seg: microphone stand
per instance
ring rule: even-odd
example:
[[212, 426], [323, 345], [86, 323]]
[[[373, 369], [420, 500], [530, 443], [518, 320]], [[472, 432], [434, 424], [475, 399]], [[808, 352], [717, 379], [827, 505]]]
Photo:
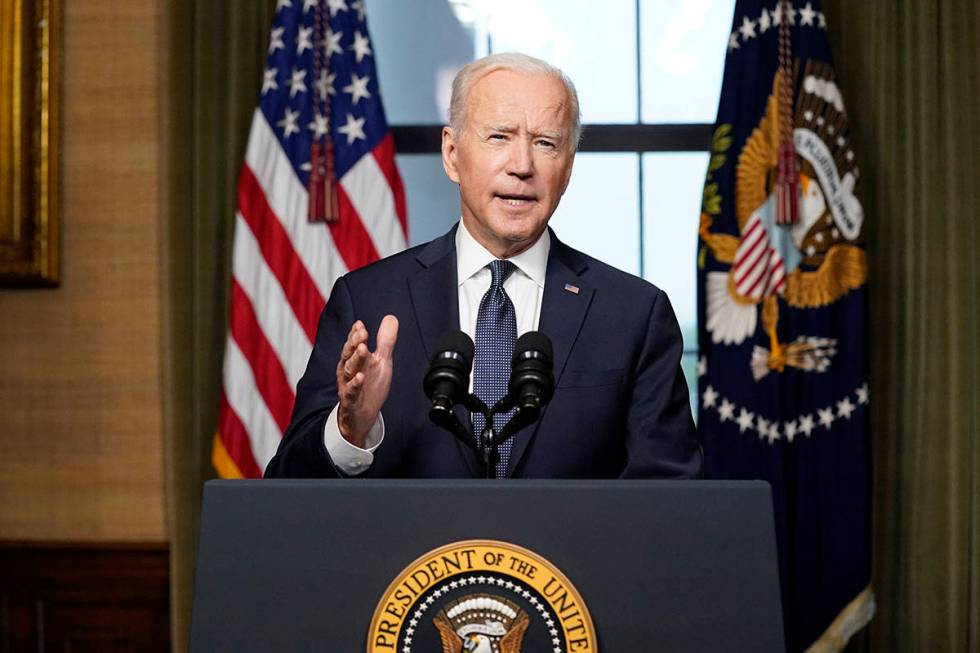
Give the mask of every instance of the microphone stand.
[[[521, 401], [509, 394], [498, 401], [490, 408], [474, 394], [469, 394], [463, 403], [464, 407], [472, 413], [478, 413], [484, 416], [485, 424], [483, 430], [474, 441], [472, 430], [465, 427], [456, 416], [452, 404], [437, 402], [430, 407], [429, 417], [437, 425], [450, 432], [459, 440], [477, 453], [484, 467], [485, 478], [490, 479], [496, 478], [495, 472], [500, 459], [499, 446], [505, 442], [520, 430], [533, 422], [540, 416], [541, 404], [535, 397], [525, 398]], [[494, 427], [494, 416], [509, 411], [517, 406], [517, 411], [498, 433]]]

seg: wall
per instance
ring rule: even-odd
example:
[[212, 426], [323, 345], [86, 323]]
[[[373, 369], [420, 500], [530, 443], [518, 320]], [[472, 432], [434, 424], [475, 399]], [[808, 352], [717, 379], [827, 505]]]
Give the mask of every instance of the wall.
[[98, 2], [62, 2], [62, 284], [54, 290], [0, 290], [0, 540], [120, 542], [166, 542], [166, 537], [163, 430], [161, 409], [160, 216], [158, 184], [160, 149], [160, 4], [155, 0], [102, 0]]

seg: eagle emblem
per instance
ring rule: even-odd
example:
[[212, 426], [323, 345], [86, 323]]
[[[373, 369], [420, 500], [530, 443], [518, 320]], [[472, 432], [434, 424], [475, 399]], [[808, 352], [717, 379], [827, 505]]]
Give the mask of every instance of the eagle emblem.
[[[781, 70], [776, 73], [764, 115], [745, 143], [737, 159], [735, 209], [739, 235], [711, 232], [712, 216], [721, 213], [721, 199], [711, 179], [712, 172], [725, 164], [731, 142], [729, 125], [720, 125], [715, 133], [699, 231], [700, 238], [718, 262], [731, 265], [727, 271], [710, 271], [705, 275], [706, 328], [715, 344], [738, 345], [757, 332], [760, 323], [770, 347], [754, 346], [750, 363], [753, 376], [757, 381], [771, 372], [783, 372], [788, 366], [807, 372], [826, 372], [836, 353], [836, 339], [803, 335], [790, 342], [780, 342], [777, 328], [781, 303], [793, 309], [811, 309], [824, 307], [867, 282], [866, 252], [858, 243], [862, 236], [863, 209], [854, 192], [859, 172], [849, 140], [847, 115], [831, 66], [811, 60], [807, 64], [793, 114], [790, 118]], [[795, 197], [792, 220], [784, 220], [778, 178], [780, 159], [788, 151], [793, 156], [796, 178], [790, 186]]]
[[461, 597], [446, 604], [434, 617], [433, 622], [439, 633], [443, 653], [520, 653], [524, 635], [529, 623], [529, 617], [518, 605], [504, 598], [487, 594], [475, 594]]

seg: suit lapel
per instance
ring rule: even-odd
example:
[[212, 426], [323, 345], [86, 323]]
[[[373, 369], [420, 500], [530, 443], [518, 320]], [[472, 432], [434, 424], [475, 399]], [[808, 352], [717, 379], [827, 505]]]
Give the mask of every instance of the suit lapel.
[[[408, 288], [418, 328], [422, 349], [426, 361], [430, 360], [437, 340], [447, 331], [459, 328], [457, 269], [455, 241], [456, 227], [447, 234], [432, 242], [420, 251], [416, 258], [423, 268], [407, 279]], [[466, 447], [447, 431], [444, 436], [452, 439], [473, 476], [481, 474], [477, 457], [472, 449]], [[457, 406], [455, 410], [457, 416], [464, 425], [471, 424], [468, 411]]]
[[448, 330], [459, 327], [457, 272], [455, 249], [455, 228], [446, 235], [432, 242], [420, 251], [416, 258], [423, 268], [407, 279], [409, 290], [424, 353], [427, 360], [431, 358], [432, 350], [440, 336]]
[[[555, 385], [560, 379], [589, 309], [594, 293], [594, 287], [580, 275], [589, 267], [586, 259], [579, 253], [560, 242], [551, 231], [552, 242], [549, 257], [538, 330], [549, 337], [553, 345]], [[537, 423], [521, 430], [515, 435], [511, 457], [508, 466], [508, 476], [512, 475], [547, 412], [547, 405]]]

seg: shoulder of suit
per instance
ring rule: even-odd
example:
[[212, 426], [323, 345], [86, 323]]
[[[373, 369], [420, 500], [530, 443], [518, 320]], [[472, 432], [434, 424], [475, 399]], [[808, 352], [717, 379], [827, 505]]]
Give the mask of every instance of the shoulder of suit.
[[566, 250], [564, 255], [573, 257], [582, 263], [583, 270], [580, 276], [598, 288], [609, 287], [639, 296], [655, 296], [663, 291], [654, 284], [642, 278], [619, 269], [601, 261], [585, 253], [563, 244], [558, 245]]

